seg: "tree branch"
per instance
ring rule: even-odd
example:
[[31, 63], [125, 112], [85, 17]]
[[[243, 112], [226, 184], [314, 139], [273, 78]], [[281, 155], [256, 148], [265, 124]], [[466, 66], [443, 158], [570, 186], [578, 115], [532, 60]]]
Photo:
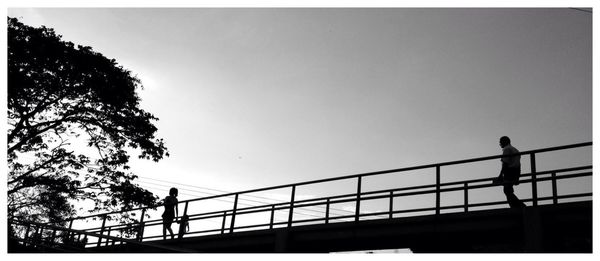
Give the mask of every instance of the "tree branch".
[[[22, 114], [21, 115], [21, 119], [19, 122], [11, 132], [8, 136], [7, 143], [10, 143], [14, 138], [23, 128], [23, 124], [36, 114], [40, 112], [52, 104], [57, 102], [61, 100], [67, 96], [67, 93], [66, 93], [54, 99], [49, 101], [50, 102], [43, 103], [37, 106], [36, 107], [35, 109], [30, 112], [26, 112]], [[49, 98], [50, 94], [48, 94], [43, 98], [44, 100]]]
[[25, 178], [30, 174], [45, 167], [47, 165], [59, 159], [64, 157], [64, 155], [62, 156], [58, 155], [60, 156], [54, 156], [49, 159], [33, 169], [30, 170], [18, 176], [18, 177], [7, 183], [9, 185], [14, 183]]

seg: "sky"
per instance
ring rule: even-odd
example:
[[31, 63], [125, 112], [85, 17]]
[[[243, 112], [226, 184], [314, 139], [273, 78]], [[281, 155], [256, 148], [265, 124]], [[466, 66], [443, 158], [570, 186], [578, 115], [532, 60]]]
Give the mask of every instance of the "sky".
[[[592, 141], [592, 14], [567, 8], [490, 9], [348, 8], [306, 9], [248, 8], [15, 8], [7, 8], [8, 15], [32, 26], [44, 25], [55, 29], [66, 40], [89, 46], [137, 74], [145, 88], [139, 91], [141, 107], [157, 116], [158, 137], [164, 139], [171, 155], [157, 163], [132, 158], [132, 171], [140, 176], [139, 184], [163, 198], [172, 185], [180, 188], [180, 200], [229, 191], [237, 191], [339, 176], [499, 154], [498, 137], [508, 135], [520, 151]], [[404, 174], [364, 179], [363, 190], [431, 183], [434, 179], [431, 169]], [[442, 168], [443, 181], [492, 177], [498, 175], [499, 161]], [[591, 149], [581, 149], [576, 152], [538, 158], [538, 170], [562, 167], [564, 162], [577, 165], [591, 164]], [[336, 187], [318, 186], [299, 188], [297, 198], [310, 198], [325, 194], [355, 192], [355, 180], [336, 183]], [[470, 201], [504, 200], [500, 188], [489, 191], [472, 192]], [[271, 192], [241, 203], [251, 204], [269, 199], [289, 200], [289, 190]], [[423, 202], [431, 203], [432, 197], [416, 197], [403, 202], [395, 201], [396, 210]], [[561, 191], [591, 190], [591, 182], [583, 181], [560, 187]], [[323, 213], [300, 208], [295, 219]], [[348, 213], [354, 206], [333, 206], [332, 213]], [[363, 211], [379, 210], [382, 206], [363, 202]], [[528, 187], [516, 186], [518, 197], [528, 197]], [[455, 197], [443, 195], [442, 204], [453, 203]], [[205, 204], [192, 211], [210, 211], [212, 206]], [[524, 172], [528, 172], [528, 157], [523, 157]], [[191, 224], [194, 231], [204, 224]], [[249, 222], [240, 216], [236, 223]], [[547, 193], [547, 187], [540, 187], [540, 193]]]
[[[157, 136], [164, 139], [171, 155], [157, 163], [132, 158], [132, 171], [141, 177], [140, 184], [163, 197], [174, 183], [196, 186], [180, 196], [185, 199], [199, 196], [201, 191], [238, 191], [353, 174], [501, 154], [498, 138], [507, 134], [520, 151], [592, 141], [592, 14], [568, 8], [489, 9], [347, 8], [228, 8], [8, 8], [8, 15], [30, 25], [51, 27], [66, 40], [89, 46], [137, 74], [145, 88], [139, 92], [142, 107], [159, 118]], [[496, 177], [500, 163], [495, 161], [467, 174], [457, 170], [445, 172], [444, 180]], [[586, 151], [576, 159], [591, 164], [591, 154]], [[552, 160], [539, 159], [539, 164], [552, 164]], [[420, 176], [414, 175], [411, 182], [420, 182]]]

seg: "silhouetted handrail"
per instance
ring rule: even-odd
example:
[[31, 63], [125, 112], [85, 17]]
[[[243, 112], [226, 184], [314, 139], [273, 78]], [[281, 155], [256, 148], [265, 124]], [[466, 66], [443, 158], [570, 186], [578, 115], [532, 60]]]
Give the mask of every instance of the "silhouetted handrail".
[[103, 239], [111, 240], [119, 242], [153, 248], [171, 251], [172, 252], [193, 252], [186, 249], [150, 243], [117, 237], [90, 232], [85, 230], [81, 230], [71, 229], [53, 225], [40, 223], [36, 222], [13, 219], [9, 220], [9, 224], [32, 225], [52, 229], [59, 231], [64, 231], [77, 234], [82, 234], [87, 236], [96, 237]]
[[[437, 215], [443, 210], [464, 208], [465, 212], [469, 212], [469, 208], [505, 204], [505, 201], [500, 201], [480, 203], [469, 203], [468, 196], [469, 190], [493, 187], [503, 185], [491, 183], [494, 178], [485, 178], [446, 182], [441, 182], [441, 167], [446, 166], [491, 160], [516, 155], [530, 155], [531, 173], [521, 173], [521, 184], [531, 183], [532, 198], [522, 200], [526, 202], [531, 202], [535, 207], [539, 201], [552, 200], [555, 205], [559, 199], [581, 197], [589, 197], [593, 193], [583, 193], [563, 195], [558, 195], [556, 188], [556, 181], [563, 179], [591, 176], [592, 165], [541, 171], [536, 170], [535, 154], [539, 153], [591, 146], [592, 142], [568, 145], [525, 151], [516, 154], [506, 155], [498, 155], [460, 160], [395, 169], [342, 176], [249, 190], [180, 201], [179, 204], [185, 204], [187, 209], [188, 203], [197, 201], [228, 197], [235, 197], [233, 208], [189, 215], [189, 221], [222, 218], [222, 228], [188, 232], [186, 235], [219, 232], [224, 234], [227, 230], [230, 234], [236, 230], [264, 227], [271, 229], [275, 226], [286, 225], [324, 221], [349, 220], [359, 221], [359, 217], [382, 216], [393, 218], [393, 214], [435, 211]], [[431, 168], [435, 168], [436, 181], [432, 184], [368, 191], [361, 191], [361, 182], [363, 177]], [[357, 192], [309, 199], [299, 200], [294, 199], [296, 187], [347, 179], [357, 179]], [[266, 203], [260, 206], [238, 207], [237, 202], [240, 195], [263, 191], [273, 190], [291, 187], [291, 200], [275, 203]], [[393, 210], [393, 198], [431, 194], [435, 195], [436, 203], [434, 207]], [[241, 226], [235, 224], [235, 217], [240, 215], [256, 213], [272, 212], [270, 223]], [[360, 202], [374, 199], [389, 199], [389, 210], [371, 213], [360, 213]], [[100, 237], [105, 229], [111, 229], [126, 228], [132, 225], [146, 227], [162, 225], [162, 219], [144, 221], [139, 224], [122, 224], [107, 226], [103, 225], [97, 228], [90, 228], [80, 231], [95, 232], [93, 236]], [[298, 208], [315, 207], [326, 206], [325, 217], [310, 218], [293, 220], [293, 210]], [[464, 190], [464, 200], [463, 204], [444, 206], [440, 204], [441, 193]], [[330, 204], [348, 203], [346, 202], [356, 202], [356, 211], [346, 215], [329, 216]], [[537, 182], [552, 181], [552, 197], [537, 197]], [[159, 207], [151, 206], [121, 211], [117, 211], [72, 218], [65, 221], [103, 216], [105, 220], [108, 215]], [[274, 213], [278, 210], [289, 210], [287, 221], [274, 221]], [[145, 237], [141, 234], [140, 239], [154, 239], [162, 236], [151, 236]], [[231, 223], [228, 228], [225, 221], [229, 217]], [[580, 173], [564, 174], [578, 171]]]
[[[582, 147], [591, 146], [593, 142], [575, 143], [574, 144], [524, 151], [519, 153], [504, 155], [498, 155], [474, 158], [469, 159], [430, 164], [394, 169], [356, 174], [315, 180], [261, 188], [229, 193], [179, 201], [180, 204], [183, 203], [226, 197], [263, 191], [294, 187], [319, 183], [364, 177], [376, 175], [410, 171], [415, 170], [454, 165], [497, 159], [510, 156], [534, 154], [538, 153], [568, 149]], [[116, 211], [76, 217], [63, 220], [68, 221], [93, 217], [116, 214], [120, 213], [152, 208], [153, 209], [161, 206], [162, 205], [157, 205], [130, 209], [122, 211]]]
[[[437, 192], [435, 184], [426, 185], [373, 191], [363, 192], [361, 200], [368, 200], [390, 198], [389, 193], [408, 191], [406, 192], [393, 194], [393, 198], [397, 197], [430, 194]], [[356, 193], [317, 198], [295, 201], [295, 206], [299, 208], [323, 205], [328, 199], [330, 204], [352, 202], [356, 201]], [[490, 183], [494, 178], [479, 179], [441, 183], [439, 192], [448, 192], [465, 190], [463, 187], [449, 187], [464, 184], [481, 183], [486, 182], [485, 184], [475, 185], [470, 185], [467, 189], [477, 189], [497, 186], [499, 185]], [[289, 203], [278, 203], [275, 204], [256, 206], [237, 209], [237, 215], [256, 213], [272, 210], [281, 210], [289, 208]], [[232, 213], [227, 213], [223, 214], [223, 211], [213, 211], [193, 215], [189, 215], [191, 221], [235, 215]], [[592, 172], [584, 172], [582, 173], [568, 174], [556, 177], [541, 177], [537, 179], [538, 182], [545, 181], [590, 176]], [[547, 175], [553, 173], [558, 173], [576, 171], [591, 169], [591, 165], [579, 167], [568, 168], [537, 172], [537, 176]], [[436, 210], [435, 206], [430, 208], [396, 211], [392, 212], [393, 214], [398, 213], [418, 212]], [[467, 204], [466, 207], [488, 206], [492, 205], [505, 204], [505, 200], [496, 202], [490, 203]], [[156, 219], [144, 222], [146, 227], [159, 225], [163, 224], [161, 219]], [[294, 221], [294, 223], [304, 223], [324, 220], [324, 218], [317, 218], [315, 219], [306, 219]], [[271, 224], [261, 224], [257, 225], [235, 227], [238, 229], [269, 226]], [[361, 214], [361, 217], [379, 215], [390, 214], [387, 212], [378, 212], [374, 213]], [[465, 207], [465, 205], [456, 205], [440, 207], [441, 210]], [[336, 219], [353, 218], [354, 214], [342, 216], [329, 217], [330, 220]], [[122, 228], [126, 228], [129, 224], [119, 224], [106, 227], [115, 229]], [[204, 231], [192, 232], [186, 234], [206, 233], [217, 231], [221, 229], [213, 229]], [[531, 183], [533, 179], [521, 179], [521, 184]], [[578, 197], [591, 196], [591, 192], [590, 193], [574, 194]], [[574, 197], [572, 195], [565, 195], [555, 197], [558, 199]], [[85, 229], [89, 232], [94, 231], [99, 231], [101, 227]], [[525, 173], [521, 175], [522, 178], [531, 177], [531, 173]], [[539, 198], [539, 200], [553, 199], [552, 197]], [[285, 224], [288, 222], [279, 222], [274, 224]], [[159, 238], [162, 236], [148, 237], [149, 238]], [[526, 203], [532, 199], [525, 199]]]

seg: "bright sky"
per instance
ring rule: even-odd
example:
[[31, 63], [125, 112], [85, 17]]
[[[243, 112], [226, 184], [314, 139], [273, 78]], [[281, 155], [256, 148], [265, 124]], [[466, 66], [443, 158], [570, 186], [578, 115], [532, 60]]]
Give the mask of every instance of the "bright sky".
[[[163, 198], [171, 185], [180, 187], [180, 200], [220, 192], [207, 190], [237, 191], [352, 174], [499, 154], [498, 137], [508, 135], [519, 150], [525, 150], [592, 141], [592, 14], [571, 9], [408, 9], [404, 8], [362, 9], [327, 9], [111, 8], [8, 8], [8, 15], [32, 26], [52, 27], [68, 41], [89, 46], [137, 74], [146, 88], [139, 92], [143, 108], [158, 117], [158, 136], [164, 139], [172, 156], [157, 163], [133, 159], [132, 170], [142, 178], [140, 184]], [[443, 168], [444, 180], [491, 177], [497, 175], [500, 163], [496, 161], [474, 166]], [[389, 183], [393, 186], [432, 181], [431, 170], [409, 174], [409, 180], [391, 176], [362, 184], [367, 189], [377, 183]], [[591, 164], [590, 150], [584, 149], [583, 154], [561, 155], [570, 162]], [[539, 158], [538, 171], [562, 166], [553, 158]], [[495, 195], [472, 193], [471, 200], [493, 196], [504, 199], [500, 188]], [[287, 200], [287, 191], [273, 192], [269, 197]], [[520, 197], [528, 197], [527, 187], [519, 186], [515, 189]], [[352, 194], [355, 181], [340, 184]], [[567, 184], [576, 191], [591, 184]], [[320, 187], [304, 192], [304, 197], [311, 197]], [[396, 208], [413, 202], [396, 202]], [[344, 206], [337, 206], [337, 213], [347, 210]], [[157, 180], [196, 186], [187, 187]]]
[[[68, 41], [89, 46], [137, 74], [146, 88], [139, 92], [143, 108], [157, 116], [158, 136], [165, 140], [172, 156], [157, 163], [133, 159], [132, 170], [139, 176], [229, 191], [236, 191], [352, 174], [500, 154], [499, 137], [507, 134], [519, 150], [526, 150], [592, 141], [592, 14], [571, 9], [223, 9], [198, 8], [142, 9], [10, 8], [7, 14], [29, 25], [52, 27]], [[494, 164], [488, 173], [475, 173], [480, 179], [497, 175], [499, 164]], [[153, 191], [162, 196], [168, 187]]]

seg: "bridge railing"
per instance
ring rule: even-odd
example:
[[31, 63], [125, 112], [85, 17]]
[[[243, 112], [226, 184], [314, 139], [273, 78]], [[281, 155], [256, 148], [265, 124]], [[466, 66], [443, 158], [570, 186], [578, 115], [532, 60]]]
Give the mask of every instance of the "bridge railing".
[[[442, 169], [449, 166], [500, 159], [508, 155], [495, 155], [484, 157], [373, 172], [282, 185], [180, 201], [179, 205], [183, 207], [183, 215], [189, 216], [189, 222], [205, 220], [211, 220], [218, 224], [212, 228], [186, 232], [185, 237], [199, 235], [232, 233], [236, 231], [259, 229], [271, 229], [279, 227], [289, 227], [297, 225], [346, 221], [357, 221], [368, 218], [394, 218], [394, 215], [420, 212], [438, 215], [446, 210], [469, 212], [476, 208], [506, 205], [506, 201], [473, 202], [469, 198], [471, 193], [476, 190], [500, 186], [492, 183], [494, 177], [446, 182], [441, 181]], [[588, 165], [542, 171], [538, 171], [536, 156], [543, 153], [593, 146], [591, 142], [526, 151], [516, 154], [529, 157], [530, 172], [521, 175], [520, 186], [531, 186], [531, 197], [521, 199], [533, 206], [543, 203], [556, 204], [563, 199], [586, 199], [592, 196], [592, 192], [566, 194], [557, 192], [557, 183], [564, 180], [592, 176], [592, 165]], [[367, 177], [388, 174], [396, 174], [423, 169], [435, 170], [435, 182], [430, 184], [368, 191], [364, 191], [363, 180]], [[151, 207], [145, 207], [128, 211], [142, 211], [141, 220], [135, 224], [105, 225], [106, 216], [121, 213], [114, 212], [75, 218], [67, 221], [72, 225], [74, 220], [97, 218], [103, 219], [102, 226], [83, 229], [82, 231], [103, 235], [135, 225], [138, 229], [136, 240], [142, 241], [162, 239], [162, 233], [150, 235], [143, 232], [151, 228], [162, 228], [162, 219], [144, 220], [144, 213]], [[316, 184], [327, 183], [342, 180], [356, 180], [356, 192], [308, 199], [298, 199], [296, 193], [299, 187]], [[253, 193], [277, 190], [290, 189], [289, 200], [276, 203], [267, 203], [256, 206], [242, 207], [239, 203], [241, 196]], [[395, 209], [394, 202], [400, 198], [426, 194], [434, 197], [435, 205], [428, 207], [405, 209]], [[188, 212], [190, 205], [214, 199], [232, 198], [234, 203], [227, 209], [192, 214]], [[267, 214], [269, 218], [265, 222], [248, 225], [236, 225], [236, 217], [257, 213]], [[305, 219], [294, 219], [294, 213], [298, 208], [319, 207], [325, 208], [321, 216]], [[361, 212], [361, 204], [376, 200], [387, 200], [389, 204], [386, 210]], [[442, 193], [462, 192], [462, 203], [441, 206]], [[354, 203], [354, 210], [344, 215], [331, 215], [333, 204]], [[550, 182], [552, 190], [551, 196], [538, 196], [538, 187], [541, 182]], [[275, 212], [287, 211], [287, 218], [282, 221], [275, 220]], [[97, 242], [88, 243], [89, 246], [100, 246], [108, 243], [110, 239], [103, 242], [101, 235]], [[175, 225], [175, 234], [178, 230]]]
[[[106, 246], [122, 245], [126, 244], [140, 247], [146, 251], [167, 252], [189, 252], [188, 250], [180, 248], [145, 242], [139, 242], [139, 240], [134, 240], [81, 230], [76, 230], [54, 225], [15, 219], [9, 220], [8, 224], [15, 230], [21, 231], [22, 236], [9, 236], [9, 240], [20, 243], [23, 248], [35, 251], [44, 252], [91, 252], [86, 248], [88, 245], [88, 239], [95, 238], [97, 242], [106, 242], [101, 245]], [[9, 248], [9, 253], [13, 250]]]

